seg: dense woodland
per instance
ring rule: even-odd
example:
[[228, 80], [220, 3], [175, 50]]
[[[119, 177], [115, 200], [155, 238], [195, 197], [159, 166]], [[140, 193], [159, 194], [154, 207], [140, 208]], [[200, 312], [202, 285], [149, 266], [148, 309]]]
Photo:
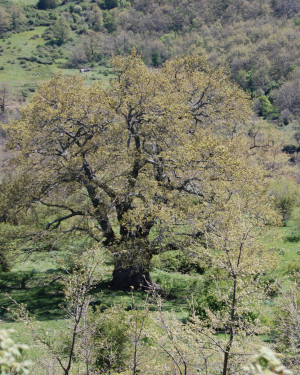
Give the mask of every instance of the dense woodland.
[[15, 5], [7, 8], [2, 7], [0, 14], [0, 34], [5, 35], [8, 31], [15, 32], [38, 26], [48, 26], [42, 37], [49, 42], [43, 51], [39, 51], [39, 46], [32, 59], [44, 63], [51, 63], [61, 51], [60, 46], [64, 45], [65, 56], [68, 60], [66, 66], [74, 67], [101, 63], [105, 65], [109, 64], [109, 58], [114, 54], [127, 55], [134, 47], [140, 53], [147, 64], [155, 67], [159, 66], [169, 58], [195, 51], [207, 55], [211, 63], [215, 65], [221, 64], [229, 67], [232, 79], [258, 99], [256, 103], [256, 111], [261, 115], [287, 124], [294, 116], [299, 116], [300, 101], [299, 94], [299, 50], [300, 6], [298, 0], [242, 1], [169, 1], [122, 1], [112, 0], [93, 2], [60, 2], [53, 0], [42, 0], [37, 5], [38, 9], [30, 7], [23, 9]]
[[[60, 69], [74, 69], [87, 67], [97, 73], [108, 75], [111, 71], [109, 60], [114, 55], [127, 55], [135, 48], [148, 66], [159, 67], [169, 58], [195, 52], [206, 56], [212, 66], [227, 66], [232, 79], [251, 95], [255, 113], [283, 127], [293, 123], [295, 136], [285, 140], [286, 152], [291, 154], [298, 153], [300, 145], [298, 131], [300, 107], [299, 88], [300, 84], [299, 59], [300, 21], [299, 12], [300, 6], [298, 0], [242, 1], [176, 1], [109, 1], [61, 2], [57, 0], [42, 0], [32, 5], [0, 4], [0, 35], [7, 41], [10, 35], [43, 28], [42, 35], [32, 33], [32, 44], [37, 37], [38, 42], [33, 45], [33, 50], [23, 56], [17, 54], [17, 59], [5, 59], [6, 51], [10, 45], [2, 46], [3, 63], [1, 67], [5, 78], [5, 71], [9, 69], [13, 72], [16, 64], [20, 64], [24, 72], [14, 84], [2, 78], [6, 94], [1, 94], [1, 108], [10, 101], [7, 99], [10, 91], [12, 100], [19, 101], [35, 90], [37, 84], [21, 83], [26, 77], [26, 72], [41, 69], [34, 81], [49, 77], [45, 70], [50, 67], [51, 72]], [[14, 88], [10, 90], [10, 84], [19, 86], [16, 94]], [[7, 121], [7, 116], [2, 112], [2, 120]], [[15, 113], [15, 104], [11, 112]], [[91, 79], [98, 79], [97, 74]], [[10, 80], [14, 80], [12, 72]]]
[[[299, 247], [300, 241], [300, 4], [299, 0], [152, 0], [122, 0], [72, 1], [46, 0], [15, 2], [0, 0], [0, 100], [1, 124], [0, 163], [0, 374], [67, 375], [129, 374], [200, 375], [284, 375], [300, 375]], [[36, 73], [33, 83], [25, 78]], [[87, 72], [78, 74], [80, 68], [86, 68]]]

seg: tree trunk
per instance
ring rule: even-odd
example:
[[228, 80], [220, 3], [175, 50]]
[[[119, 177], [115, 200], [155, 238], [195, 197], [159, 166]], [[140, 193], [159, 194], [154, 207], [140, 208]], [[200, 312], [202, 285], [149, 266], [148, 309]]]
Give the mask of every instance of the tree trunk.
[[236, 274], [233, 274], [234, 281], [233, 288], [233, 294], [231, 304], [231, 308], [230, 329], [230, 336], [225, 349], [224, 355], [223, 370], [222, 375], [227, 375], [231, 349], [234, 338], [235, 333], [234, 328], [235, 323], [236, 303], [237, 282], [237, 279]]
[[132, 266], [126, 267], [115, 267], [113, 274], [113, 279], [111, 285], [112, 289], [123, 290], [130, 290], [133, 286], [134, 290], [148, 290], [152, 288], [156, 288], [156, 286], [153, 282], [151, 278], [150, 274], [148, 270], [146, 270], [142, 267], [137, 268]]
[[131, 240], [118, 245], [114, 254], [114, 264], [113, 279], [111, 285], [113, 289], [126, 290], [130, 290], [132, 286], [136, 290], [148, 290], [152, 288], [157, 289], [157, 285], [153, 283], [150, 274], [150, 263], [152, 256], [152, 252], [146, 239], [136, 238], [131, 238]]

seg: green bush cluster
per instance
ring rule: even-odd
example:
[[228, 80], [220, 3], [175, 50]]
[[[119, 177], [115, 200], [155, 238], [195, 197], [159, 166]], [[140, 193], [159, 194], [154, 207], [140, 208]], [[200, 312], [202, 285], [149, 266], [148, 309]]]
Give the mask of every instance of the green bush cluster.
[[179, 272], [183, 274], [195, 272], [199, 274], [203, 274], [205, 270], [205, 265], [199, 258], [194, 255], [190, 255], [186, 253], [181, 250], [177, 250], [175, 251], [168, 251], [154, 257], [152, 261], [152, 269], [157, 268], [169, 272]]
[[3, 375], [15, 374], [24, 375], [29, 375], [30, 371], [31, 361], [21, 359], [24, 352], [29, 347], [26, 345], [15, 344], [13, 340], [11, 339], [10, 334], [14, 332], [13, 330], [2, 330], [1, 328], [0, 333], [0, 374]]

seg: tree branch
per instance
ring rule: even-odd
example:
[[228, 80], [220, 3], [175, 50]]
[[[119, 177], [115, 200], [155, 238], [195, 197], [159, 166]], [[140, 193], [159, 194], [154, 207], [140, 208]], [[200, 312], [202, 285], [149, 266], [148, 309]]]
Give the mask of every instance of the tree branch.
[[72, 210], [73, 212], [70, 213], [70, 214], [56, 219], [51, 222], [47, 223], [46, 227], [47, 231], [52, 225], [54, 230], [55, 229], [58, 228], [62, 221], [63, 221], [75, 216], [82, 216], [85, 214], [80, 211], [77, 212]]

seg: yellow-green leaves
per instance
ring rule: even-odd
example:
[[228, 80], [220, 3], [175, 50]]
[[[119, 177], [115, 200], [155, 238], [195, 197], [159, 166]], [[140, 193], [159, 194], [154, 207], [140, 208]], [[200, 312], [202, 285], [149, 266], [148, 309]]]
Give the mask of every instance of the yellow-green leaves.
[[[241, 213], [253, 221], [263, 221], [272, 216], [268, 201], [265, 169], [254, 151], [250, 151], [251, 140], [247, 135], [250, 110], [246, 95], [230, 81], [226, 69], [212, 69], [202, 57], [190, 56], [170, 61], [161, 69], [149, 69], [134, 51], [128, 58], [117, 57], [111, 62], [116, 76], [109, 87], [104, 88], [98, 83], [88, 87], [82, 77], [57, 75], [51, 81], [43, 83], [30, 103], [22, 112], [22, 117], [7, 128], [11, 146], [16, 152], [11, 164], [28, 178], [24, 178], [27, 206], [40, 204], [55, 209], [56, 216], [45, 229], [60, 229], [65, 233], [86, 233], [110, 246], [114, 254], [127, 252], [127, 259], [133, 260], [131, 250], [136, 255], [136, 244], [142, 244], [144, 257], [149, 262], [153, 253], [167, 245], [169, 241], [179, 247], [181, 243], [188, 244], [197, 232], [205, 232], [214, 218], [220, 218], [239, 195], [243, 201]], [[149, 233], [160, 227], [158, 236], [152, 240]], [[31, 181], [28, 188], [25, 181]]]

